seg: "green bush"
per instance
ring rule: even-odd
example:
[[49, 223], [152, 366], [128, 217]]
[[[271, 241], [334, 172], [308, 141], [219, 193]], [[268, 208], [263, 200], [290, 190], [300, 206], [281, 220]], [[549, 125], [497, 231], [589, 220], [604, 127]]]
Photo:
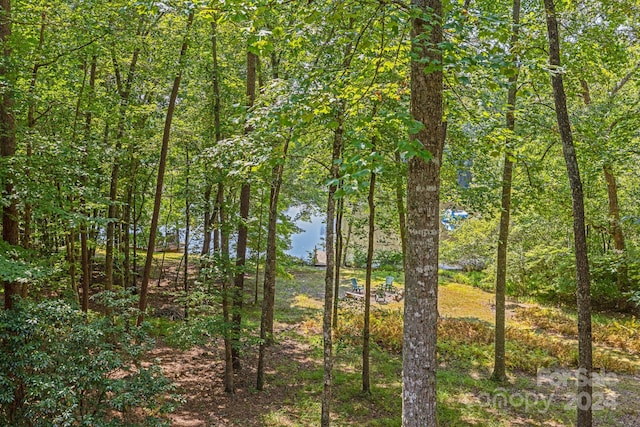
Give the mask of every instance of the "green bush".
[[19, 302], [14, 310], [0, 312], [0, 425], [44, 427], [55, 426], [73, 426], [166, 425], [164, 416], [176, 402], [169, 395], [173, 385], [162, 374], [158, 366], [140, 363], [141, 357], [153, 345], [145, 329], [134, 327], [136, 312], [131, 309], [131, 298], [123, 299], [112, 293], [103, 293], [101, 303], [111, 307], [111, 316], [86, 315], [65, 302], [57, 300], [49, 300], [38, 303]]
[[[376, 269], [391, 271], [400, 271], [403, 267], [403, 256], [402, 251], [390, 250], [379, 250], [374, 250], [373, 264]], [[365, 268], [367, 260], [367, 252], [357, 247], [354, 249], [353, 266], [359, 268]]]

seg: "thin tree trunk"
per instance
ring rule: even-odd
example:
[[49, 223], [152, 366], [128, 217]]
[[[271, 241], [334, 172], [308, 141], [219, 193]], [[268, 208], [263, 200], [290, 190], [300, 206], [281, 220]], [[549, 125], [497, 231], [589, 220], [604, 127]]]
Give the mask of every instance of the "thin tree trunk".
[[[221, 108], [219, 84], [218, 52], [217, 47], [217, 23], [215, 18], [211, 23], [212, 61], [213, 70], [212, 74], [213, 90], [213, 119], [212, 128], [214, 133], [215, 143], [219, 142], [222, 138], [221, 131]], [[213, 184], [207, 186], [205, 193], [205, 211], [204, 216], [205, 238], [203, 244], [202, 256], [210, 252], [212, 233], [212, 229], [217, 213], [211, 214], [209, 208], [210, 200]]]
[[343, 257], [342, 262], [343, 266], [347, 266], [347, 260], [349, 244], [350, 243], [353, 225], [353, 219], [355, 215], [356, 211], [357, 204], [354, 203], [351, 210], [351, 214], [349, 218], [346, 237], [344, 241]]
[[609, 219], [611, 227], [611, 232], [614, 243], [614, 247], [617, 251], [624, 252], [626, 247], [624, 234], [622, 230], [620, 216], [620, 212], [616, 179], [611, 165], [606, 163], [603, 167], [607, 188], [609, 212]]
[[[81, 258], [82, 282], [82, 310], [86, 313], [88, 309], [89, 290], [91, 282], [91, 276], [92, 272], [88, 244], [88, 220], [89, 212], [86, 207], [86, 200], [83, 195], [80, 201], [81, 207], [80, 207], [83, 217], [80, 228]], [[85, 116], [84, 139], [85, 137], [85, 158], [84, 160], [85, 166], [88, 162], [89, 152], [91, 145], [91, 135], [92, 113], [93, 102], [95, 94], [95, 86], [97, 62], [97, 56], [93, 54], [89, 74], [89, 99]], [[88, 188], [88, 179], [86, 175], [83, 175], [82, 182], [84, 187]]]
[[[366, 271], [365, 288], [364, 315], [362, 362], [362, 382], [363, 392], [367, 394], [371, 394], [370, 368], [370, 306], [372, 279], [372, 269], [374, 249], [375, 219], [375, 194], [376, 176], [373, 161], [370, 167], [371, 171], [368, 196], [369, 218], [368, 241]], [[371, 153], [373, 155], [376, 149], [375, 138], [373, 138]]]
[[204, 194], [204, 210], [203, 217], [204, 221], [203, 228], [203, 244], [201, 252], [201, 255], [208, 255], [210, 251], [212, 233], [211, 226], [211, 214], [210, 209], [211, 197], [211, 193], [213, 184], [207, 184]]
[[181, 49], [178, 66], [179, 68], [174, 80], [169, 102], [165, 123], [161, 149], [153, 211], [150, 229], [145, 266], [142, 279], [139, 303], [139, 308], [140, 312], [137, 322], [138, 327], [142, 324], [147, 303], [148, 289], [158, 224], [163, 187], [163, 182], [166, 165], [166, 161], [172, 120], [181, 79], [184, 59], [187, 50], [189, 33], [194, 17], [194, 12], [192, 9], [189, 14], [184, 40]]
[[[232, 316], [234, 328], [233, 362], [234, 370], [239, 372], [241, 365], [237, 339], [241, 326], [241, 313], [243, 304], [244, 282], [248, 231], [247, 224], [249, 214], [251, 187], [248, 180], [242, 184], [240, 196], [240, 222], [238, 228], [238, 234], [236, 248], [236, 272], [234, 284]], [[247, 71], [246, 88], [247, 110], [251, 108], [254, 104], [256, 95], [256, 76], [257, 56], [251, 52], [247, 52]], [[244, 132], [248, 134], [251, 129], [247, 125]]]
[[[106, 238], [105, 261], [105, 290], [111, 290], [113, 286], [114, 236], [115, 238], [115, 221], [116, 215], [119, 174], [120, 172], [120, 152], [125, 131], [126, 113], [131, 93], [131, 88], [135, 74], [136, 67], [140, 52], [140, 48], [136, 47], [133, 53], [128, 72], [127, 79], [123, 89], [118, 83], [118, 90], [120, 94], [120, 100], [118, 126], [116, 135], [114, 163], [112, 167], [110, 184], [108, 213], [107, 216], [109, 221], [107, 225]], [[117, 75], [119, 75], [119, 70], [115, 55], [113, 52], [113, 63]], [[138, 29], [138, 36], [142, 32]]]
[[222, 220], [222, 211], [224, 208], [223, 204], [224, 202], [224, 186], [222, 182], [219, 182], [217, 185], [216, 206], [214, 210], [214, 215], [219, 215], [219, 219], [216, 220], [214, 225], [213, 242], [213, 246], [214, 252], [218, 252], [222, 244], [223, 231], [222, 228], [225, 224]]
[[[436, 405], [436, 353], [438, 270], [440, 169], [445, 132], [443, 117], [443, 91], [442, 54], [439, 46], [442, 41], [442, 5], [440, 0], [412, 0], [412, 5], [421, 16], [412, 19], [411, 104], [412, 117], [425, 126], [417, 133], [409, 137], [421, 143], [426, 152], [411, 158], [408, 165], [407, 194], [407, 256], [406, 261], [403, 348], [403, 399], [402, 426], [407, 427], [437, 426]], [[424, 21], [423, 16], [428, 17], [429, 21]]]
[[[12, 34], [11, 13], [11, 0], [0, 0], [0, 40], [4, 48], [3, 52], [4, 60], [0, 66], [0, 78], [8, 84], [2, 92], [2, 98], [0, 104], [0, 154], [8, 164], [15, 155], [16, 149], [16, 128], [13, 107], [14, 109], [13, 80], [5, 64], [9, 64], [12, 52], [10, 39]], [[10, 201], [8, 205], [2, 204], [2, 239], [10, 245], [19, 245], [19, 229], [17, 203], [12, 179], [6, 179], [2, 194], [2, 199]], [[4, 291], [4, 309], [13, 309], [14, 296], [19, 294], [19, 284], [15, 282], [3, 281]]]
[[233, 344], [229, 326], [231, 321], [229, 305], [230, 279], [229, 269], [230, 265], [229, 238], [226, 210], [224, 206], [224, 189], [220, 182], [218, 188], [219, 217], [220, 231], [220, 253], [222, 260], [224, 273], [222, 287], [222, 296], [223, 318], [225, 325], [224, 341], [225, 353], [225, 365], [224, 384], [225, 392], [229, 394], [235, 394], [233, 359], [232, 349]]
[[[129, 183], [127, 187], [127, 199], [126, 203], [123, 207], [122, 223], [123, 235], [123, 239], [122, 243], [124, 255], [123, 270], [122, 276], [124, 289], [128, 289], [131, 282], [131, 250], [130, 246], [131, 208], [133, 197], [133, 183]], [[135, 168], [132, 168], [131, 181], [135, 180]]]
[[[36, 111], [35, 91], [36, 89], [38, 73], [41, 66], [36, 60], [33, 67], [29, 89], [29, 101], [27, 123], [28, 128], [31, 133], [35, 129], [36, 121], [35, 115]], [[24, 210], [23, 221], [24, 231], [22, 237], [22, 246], [27, 249], [31, 247], [31, 227], [32, 205], [26, 200]], [[37, 58], [41, 56], [44, 43], [44, 37], [46, 25], [46, 12], [42, 12], [41, 17], [41, 22], [37, 52]], [[27, 165], [26, 170], [27, 180], [29, 180], [30, 170], [30, 165], [33, 149], [31, 138], [27, 138], [26, 150], [27, 160]]]
[[[325, 288], [323, 320], [323, 388], [321, 404], [321, 427], [328, 427], [330, 423], [332, 384], [332, 368], [333, 364], [332, 345], [332, 325], [334, 280], [335, 256], [334, 244], [335, 194], [338, 185], [333, 184], [329, 186], [326, 212], [327, 216], [326, 223], [325, 245], [326, 259]], [[343, 139], [343, 116], [340, 112], [337, 116], [338, 125], [334, 133], [332, 157], [330, 176], [334, 182], [339, 179], [340, 173], [338, 162], [342, 153]]]
[[185, 181], [185, 236], [184, 259], [184, 274], [183, 287], [185, 294], [184, 317], [186, 319], [188, 318], [189, 294], [188, 269], [189, 261], [189, 251], [190, 229], [190, 201], [189, 190], [190, 192], [189, 183], [190, 168], [189, 153], [189, 146], [187, 141], [185, 147], [185, 164], [186, 168], [185, 173], [186, 174]]
[[169, 186], [170, 191], [169, 200], [169, 206], [164, 227], [164, 233], [165, 233], [162, 252], [162, 257], [159, 270], [157, 285], [157, 287], [160, 287], [162, 279], [164, 275], [164, 268], [166, 256], [166, 253], [168, 249], [168, 239], [169, 221], [170, 221], [173, 208], [174, 191], [174, 177], [172, 174]]
[[337, 205], [336, 220], [336, 247], [335, 266], [334, 289], [332, 324], [334, 331], [338, 326], [338, 309], [339, 295], [340, 275], [343, 246], [343, 238], [342, 227], [344, 208], [344, 197], [341, 197], [338, 201]]
[[[504, 165], [502, 183], [501, 210], [497, 256], [495, 315], [496, 323], [495, 337], [494, 368], [492, 379], [501, 382], [506, 381], [505, 350], [505, 318], [507, 254], [510, 217], [510, 212], [513, 168], [511, 142], [513, 141], [507, 140], [505, 146]], [[517, 56], [512, 53], [512, 66], [515, 70], [514, 75], [509, 78], [509, 85], [507, 99], [506, 128], [513, 133], [515, 126], [515, 110], [518, 74]], [[514, 0], [512, 11], [512, 34], [510, 44], [510, 51], [512, 52], [517, 49], [519, 30], [520, 0]]]
[[577, 402], [577, 427], [592, 427], [592, 387], [591, 383], [592, 363], [591, 306], [590, 295], [590, 278], [585, 229], [585, 219], [583, 193], [581, 180], [576, 153], [573, 143], [572, 132], [567, 108], [561, 68], [559, 35], [554, 2], [553, 0], [544, 0], [549, 41], [549, 57], [551, 76], [558, 127], [560, 132], [567, 171], [572, 193], [574, 240], [576, 259], [577, 287], [576, 291], [578, 316], [579, 368], [579, 374]]
[[69, 273], [71, 284], [72, 289], [75, 301], [79, 304], [79, 298], [77, 282], [76, 273], [75, 241], [75, 233], [73, 229], [70, 229], [65, 235], [66, 250], [67, 254], [67, 259], [69, 263]]
[[256, 262], [255, 278], [254, 301], [254, 305], [257, 305], [259, 297], [258, 292], [259, 275], [260, 259], [261, 248], [262, 228], [264, 200], [264, 187], [261, 192], [260, 205], [259, 213], [258, 234], [256, 253]]
[[[609, 232], [613, 239], [614, 243], [614, 248], [622, 257], [622, 262], [618, 272], [618, 288], [620, 292], [628, 291], [627, 269], [627, 265], [625, 257], [625, 240], [620, 219], [620, 211], [618, 199], [618, 193], [616, 180], [611, 162], [605, 162], [602, 167], [607, 187], [609, 222]], [[586, 80], [582, 79], [580, 81], [583, 91], [583, 101], [588, 107], [591, 103], [589, 86]], [[619, 90], [624, 84], [626, 77], [615, 87]], [[615, 96], [616, 91], [610, 95], [610, 99]]]
[[256, 388], [262, 391], [264, 384], [264, 359], [266, 348], [273, 343], [273, 327], [275, 300], [276, 258], [278, 204], [285, 162], [289, 144], [289, 139], [284, 144], [282, 158], [276, 159], [277, 163], [272, 170], [272, 182], [270, 194], [265, 266], [262, 308], [260, 334], [261, 342], [259, 348], [259, 355], [257, 373], [257, 383]]

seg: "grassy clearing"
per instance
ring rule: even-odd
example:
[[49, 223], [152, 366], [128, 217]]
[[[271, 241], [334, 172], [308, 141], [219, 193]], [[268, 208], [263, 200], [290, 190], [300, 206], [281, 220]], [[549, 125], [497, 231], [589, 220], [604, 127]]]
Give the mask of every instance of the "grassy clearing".
[[[446, 282], [440, 286], [439, 301], [440, 320], [438, 343], [438, 377], [439, 419], [442, 426], [574, 425], [575, 409], [571, 402], [573, 388], [570, 382], [564, 388], [536, 383], [536, 372], [541, 368], [560, 370], [576, 367], [577, 352], [572, 315], [551, 309], [533, 307], [518, 309], [514, 318], [509, 320], [507, 351], [508, 368], [512, 374], [508, 383], [500, 385], [489, 380], [493, 362], [493, 326], [492, 295], [469, 285]], [[332, 413], [335, 426], [399, 426], [401, 422], [401, 381], [402, 303], [384, 304], [372, 303], [371, 332], [372, 336], [371, 367], [372, 395], [364, 395], [361, 390], [362, 303], [342, 298], [334, 344], [334, 388]], [[301, 268], [291, 273], [292, 277], [278, 279], [276, 295], [276, 341], [287, 343], [284, 352], [268, 370], [267, 384], [292, 390], [283, 401], [273, 402], [261, 411], [260, 426], [313, 426], [318, 424], [323, 377], [322, 362], [321, 322], [323, 303], [324, 269]], [[618, 405], [616, 409], [609, 405], [595, 412], [596, 421], [602, 426], [631, 425], [628, 420], [640, 416], [640, 411], [635, 403], [640, 396], [636, 378], [626, 373], [637, 373], [640, 368], [639, 358], [631, 350], [639, 343], [633, 327], [635, 319], [611, 319], [600, 316], [594, 327], [596, 342], [594, 356], [596, 366], [617, 375], [617, 383], [596, 387], [596, 391]], [[340, 288], [340, 296], [351, 289], [348, 278], [355, 277], [364, 284], [364, 271], [345, 270]], [[259, 307], [247, 306], [245, 319], [248, 330], [259, 326]], [[387, 272], [378, 272], [374, 277], [373, 286], [383, 282]], [[395, 274], [395, 286], [402, 289], [404, 283], [402, 275]], [[156, 328], [165, 332], [168, 326], [161, 322]]]

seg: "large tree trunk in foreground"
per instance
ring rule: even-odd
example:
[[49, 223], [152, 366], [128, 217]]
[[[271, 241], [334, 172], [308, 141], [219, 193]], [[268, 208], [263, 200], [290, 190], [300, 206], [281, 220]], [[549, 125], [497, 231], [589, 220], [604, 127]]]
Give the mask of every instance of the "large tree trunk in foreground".
[[550, 0], [544, 0], [549, 41], [549, 58], [554, 99], [558, 126], [562, 140], [563, 151], [572, 193], [572, 198], [574, 238], [576, 261], [577, 283], [578, 335], [579, 347], [579, 373], [577, 407], [577, 427], [590, 427], [592, 423], [592, 386], [591, 382], [592, 362], [590, 279], [585, 228], [585, 217], [582, 184], [575, 149], [573, 143], [571, 127], [566, 102], [566, 95], [564, 90], [560, 58], [559, 36], [554, 1]]
[[405, 296], [403, 346], [403, 364], [402, 425], [406, 427], [437, 426], [436, 405], [436, 351], [438, 272], [440, 168], [445, 129], [443, 122], [443, 88], [442, 55], [439, 45], [442, 41], [442, 5], [440, 0], [412, 0], [412, 6], [421, 16], [412, 19], [411, 106], [411, 112], [414, 119], [425, 126], [411, 138], [422, 144], [426, 152], [411, 158], [408, 165], [407, 198], [407, 252], [405, 282], [406, 291]]
[[158, 225], [161, 201], [163, 189], [163, 184], [172, 120], [175, 109], [175, 105], [182, 76], [183, 61], [187, 51], [189, 31], [193, 22], [194, 16], [193, 9], [189, 14], [186, 31], [179, 58], [178, 70], [174, 80], [167, 111], [162, 142], [158, 171], [156, 190], [148, 244], [144, 271], [141, 286], [139, 305], [140, 313], [136, 324], [140, 326], [144, 318], [144, 314], [146, 310], [148, 291], [148, 285], [150, 277]]
[[[497, 381], [501, 382], [506, 380], [505, 352], [505, 325], [506, 321], [505, 310], [506, 290], [507, 256], [510, 216], [513, 165], [512, 158], [512, 150], [509, 146], [511, 141], [507, 140], [505, 148], [504, 163], [502, 183], [501, 210], [498, 245], [497, 251], [495, 316], [496, 322], [495, 338], [494, 367], [492, 378]], [[515, 68], [513, 76], [509, 78], [509, 85], [507, 99], [506, 128], [513, 133], [515, 127], [515, 109], [517, 90], [518, 72], [517, 57], [513, 54], [511, 66]], [[510, 52], [514, 51], [518, 42], [519, 28], [520, 0], [514, 0], [512, 12], [512, 33], [510, 45]]]
[[[4, 47], [4, 60], [0, 67], [0, 78], [10, 86], [3, 90], [0, 106], [0, 155], [8, 163], [15, 154], [16, 148], [16, 128], [13, 110], [14, 105], [13, 90], [13, 82], [5, 65], [10, 62], [11, 50], [10, 46], [11, 30], [11, 0], [0, 0], [0, 40]], [[7, 205], [2, 204], [2, 237], [4, 241], [12, 245], [19, 245], [19, 229], [17, 203], [14, 194], [14, 186], [11, 178], [6, 177], [2, 194], [2, 198], [11, 202]], [[13, 305], [13, 298], [20, 293], [19, 283], [4, 281], [4, 309], [11, 309]]]

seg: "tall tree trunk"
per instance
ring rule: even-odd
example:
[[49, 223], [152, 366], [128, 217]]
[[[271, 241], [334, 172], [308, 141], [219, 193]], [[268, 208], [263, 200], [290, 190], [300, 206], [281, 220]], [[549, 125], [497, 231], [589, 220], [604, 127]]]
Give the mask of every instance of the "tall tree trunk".
[[230, 311], [230, 274], [229, 269], [230, 265], [229, 236], [226, 209], [224, 205], [224, 189], [222, 183], [219, 183], [217, 200], [219, 204], [220, 244], [220, 255], [223, 266], [224, 275], [222, 285], [222, 296], [223, 318], [225, 325], [224, 341], [225, 353], [225, 365], [224, 384], [225, 392], [229, 394], [234, 394], [235, 390], [233, 360], [233, 342], [228, 325], [230, 325], [231, 320]]
[[[344, 266], [347, 266], [347, 262], [348, 250], [351, 238], [352, 231], [353, 225], [353, 221], [357, 208], [357, 203], [354, 203], [352, 207], [347, 227], [347, 232], [345, 240], [344, 239], [343, 257], [341, 261]], [[340, 262], [340, 260], [337, 261]]]
[[211, 247], [212, 230], [211, 227], [211, 211], [210, 207], [211, 201], [211, 195], [213, 184], [208, 183], [205, 189], [204, 196], [204, 208], [203, 217], [204, 221], [203, 228], [203, 244], [201, 252], [201, 255], [205, 256], [209, 254]]
[[[88, 237], [89, 229], [88, 224], [89, 212], [86, 206], [86, 200], [83, 195], [80, 200], [82, 216], [83, 216], [80, 227], [81, 259], [82, 281], [82, 310], [86, 313], [88, 309], [89, 290], [91, 282], [91, 275], [92, 273], [88, 243]], [[85, 147], [84, 160], [85, 166], [88, 162], [89, 152], [91, 145], [91, 135], [92, 113], [93, 102], [95, 94], [95, 86], [97, 62], [97, 56], [93, 54], [91, 62], [89, 74], [89, 99], [85, 116], [85, 124], [84, 131]], [[88, 187], [88, 178], [83, 174], [82, 181], [84, 189]]]
[[[35, 93], [37, 82], [38, 73], [41, 66], [37, 60], [33, 65], [29, 91], [29, 101], [27, 121], [27, 125], [30, 132], [34, 131], [36, 123], [36, 108]], [[23, 214], [24, 230], [22, 237], [22, 246], [28, 249], [31, 244], [31, 227], [32, 205], [26, 200]], [[46, 12], [41, 12], [41, 22], [37, 52], [37, 58], [41, 58], [44, 42], [44, 37], [46, 26]], [[27, 162], [26, 172], [27, 176], [27, 180], [29, 180], [30, 170], [30, 165], [33, 149], [31, 138], [28, 138], [26, 146]]]
[[258, 217], [258, 235], [256, 253], [256, 265], [255, 276], [254, 299], [254, 305], [258, 305], [259, 293], [258, 287], [259, 279], [260, 257], [261, 251], [261, 247], [262, 229], [263, 225], [262, 223], [263, 219], [264, 197], [264, 187], [261, 192], [260, 203], [260, 207]]
[[341, 197], [338, 201], [337, 205], [336, 220], [336, 247], [334, 285], [333, 314], [332, 325], [335, 330], [338, 326], [338, 311], [340, 276], [341, 264], [343, 248], [343, 238], [342, 227], [344, 208], [344, 197]]
[[[0, 103], [0, 154], [7, 163], [11, 162], [16, 152], [16, 128], [13, 110], [14, 106], [13, 86], [14, 82], [5, 64], [9, 64], [11, 55], [11, 35], [12, 31], [11, 16], [11, 0], [0, 0], [0, 40], [4, 48], [3, 52], [4, 60], [0, 66], [0, 76], [7, 86], [2, 92], [2, 99]], [[6, 176], [1, 198], [10, 201], [8, 205], [2, 204], [2, 239], [10, 245], [19, 245], [19, 229], [17, 203], [12, 179]], [[15, 282], [4, 281], [4, 309], [12, 309], [14, 296], [19, 295], [19, 284]]]
[[620, 216], [620, 212], [616, 179], [611, 165], [608, 164], [603, 165], [603, 170], [607, 186], [609, 217], [611, 232], [614, 242], [614, 247], [617, 251], [624, 252], [626, 247], [624, 234], [622, 230]]
[[426, 152], [410, 159], [408, 166], [407, 191], [407, 246], [403, 346], [403, 401], [402, 424], [406, 426], [437, 426], [436, 405], [436, 352], [437, 318], [440, 168], [445, 134], [443, 119], [443, 90], [442, 53], [439, 46], [442, 41], [442, 5], [440, 0], [412, 0], [412, 5], [418, 16], [412, 19], [411, 104], [412, 117], [424, 126], [417, 134], [409, 136], [421, 144]]
[[[234, 284], [232, 317], [235, 331], [234, 335], [233, 358], [233, 362], [234, 370], [239, 371], [241, 367], [237, 338], [241, 327], [241, 313], [243, 304], [244, 282], [248, 231], [247, 224], [249, 213], [251, 188], [248, 180], [242, 184], [240, 196], [240, 222], [238, 228], [238, 234], [236, 248], [236, 272]], [[251, 52], [247, 52], [247, 68], [246, 89], [247, 111], [254, 105], [256, 94], [256, 78], [257, 56]], [[244, 132], [248, 134], [251, 129], [247, 125]]]
[[549, 41], [549, 60], [557, 121], [562, 141], [563, 151], [572, 193], [574, 240], [576, 260], [577, 286], [578, 333], [579, 351], [579, 372], [577, 407], [577, 427], [590, 427], [592, 423], [592, 386], [591, 382], [592, 364], [591, 306], [590, 295], [590, 278], [585, 227], [585, 217], [582, 185], [577, 158], [573, 142], [571, 126], [567, 108], [561, 68], [559, 35], [554, 2], [553, 0], [544, 0]]
[[256, 388], [262, 391], [264, 384], [264, 359], [266, 347], [273, 343], [273, 329], [275, 298], [277, 226], [278, 210], [278, 201], [280, 193], [285, 162], [289, 144], [289, 139], [284, 144], [282, 158], [276, 159], [277, 163], [272, 170], [272, 180], [270, 194], [266, 249], [265, 267], [263, 293], [260, 335], [261, 341], [259, 348], [259, 355], [257, 373], [257, 383]]
[[[120, 78], [116, 79], [118, 83], [118, 91], [120, 95], [119, 115], [115, 146], [115, 152], [114, 161], [111, 172], [110, 188], [109, 193], [108, 221], [106, 233], [105, 266], [105, 290], [111, 290], [113, 286], [113, 275], [115, 224], [116, 215], [119, 176], [120, 172], [120, 153], [122, 146], [122, 140], [124, 136], [126, 120], [126, 114], [131, 94], [131, 89], [140, 52], [140, 47], [136, 47], [133, 53], [124, 87], [121, 87]], [[113, 63], [116, 75], [119, 76], [119, 68], [115, 54], [113, 51]], [[137, 35], [141, 34], [142, 23], [141, 22]]]
[[[365, 288], [364, 314], [362, 363], [362, 382], [363, 392], [367, 394], [371, 394], [370, 372], [370, 307], [372, 279], [372, 271], [374, 248], [375, 222], [375, 194], [376, 176], [373, 161], [370, 167], [371, 171], [368, 196], [369, 218], [368, 241], [366, 271]], [[375, 138], [372, 138], [372, 159], [376, 149]]]
[[[494, 368], [492, 377], [495, 381], [502, 382], [506, 380], [505, 352], [505, 318], [507, 254], [509, 232], [513, 166], [512, 157], [511, 140], [506, 140], [502, 183], [501, 212], [497, 253], [495, 315], [496, 328], [495, 333]], [[506, 127], [512, 134], [515, 128], [515, 110], [518, 74], [519, 70], [517, 56], [513, 53], [517, 48], [519, 32], [520, 0], [514, 0], [512, 11], [512, 32], [510, 44], [510, 50], [512, 57], [511, 65], [514, 69], [514, 75], [509, 78], [509, 85], [507, 98]]]
[[[133, 182], [127, 184], [127, 190], [126, 203], [123, 207], [122, 222], [123, 238], [122, 242], [124, 257], [122, 277], [123, 281], [123, 288], [128, 289], [131, 283], [131, 238], [130, 234], [131, 222], [131, 208], [133, 201]], [[133, 165], [130, 180], [135, 181], [136, 169]], [[135, 161], [132, 158], [131, 161]]]
[[[217, 47], [217, 23], [215, 18], [211, 23], [212, 60], [213, 72], [212, 70], [213, 93], [213, 113], [212, 117], [213, 121], [212, 126], [214, 137], [216, 143], [222, 139], [221, 128], [221, 105], [219, 83], [218, 50]], [[204, 218], [205, 236], [203, 244], [202, 255], [207, 255], [210, 251], [211, 246], [212, 230], [213, 224], [216, 220], [217, 213], [210, 214], [210, 198], [213, 188], [213, 184], [209, 184], [205, 192], [205, 207]]]
[[72, 289], [75, 301], [79, 304], [79, 298], [77, 282], [76, 273], [76, 269], [75, 238], [76, 238], [74, 229], [72, 229], [65, 233], [65, 243], [67, 255], [67, 260], [69, 263], [69, 275]]
[[[606, 161], [602, 167], [607, 187], [609, 222], [609, 232], [613, 239], [614, 243], [614, 248], [622, 257], [622, 261], [618, 271], [618, 288], [620, 292], [628, 291], [627, 269], [627, 265], [625, 257], [625, 240], [620, 219], [620, 211], [618, 199], [618, 193], [616, 179], [611, 162]], [[581, 79], [580, 82], [583, 90], [582, 94], [585, 105], [590, 106], [591, 100], [589, 86], [585, 79]], [[610, 98], [611, 100], [627, 80], [628, 74], [616, 87], [617, 91], [612, 91]]]
[[[326, 216], [325, 248], [326, 256], [325, 289], [323, 320], [323, 383], [321, 418], [321, 427], [328, 427], [330, 423], [332, 384], [332, 368], [333, 364], [332, 345], [332, 322], [334, 290], [334, 273], [335, 263], [340, 261], [334, 259], [335, 253], [334, 247], [335, 217], [335, 194], [338, 185], [330, 184], [328, 194]], [[340, 169], [338, 163], [342, 152], [343, 140], [343, 114], [338, 112], [337, 117], [338, 125], [334, 133], [330, 177], [334, 183], [340, 178]]]
[[179, 57], [178, 70], [174, 80], [166, 116], [159, 163], [156, 189], [147, 250], [145, 266], [142, 279], [139, 303], [139, 308], [140, 312], [137, 322], [138, 327], [142, 324], [147, 303], [148, 289], [158, 224], [160, 209], [163, 187], [163, 182], [166, 165], [166, 161], [171, 130], [171, 125], [183, 71], [184, 60], [188, 46], [189, 34], [194, 18], [193, 8], [189, 13], [187, 26]]
[[185, 235], [184, 260], [184, 270], [183, 289], [185, 293], [184, 318], [188, 319], [189, 295], [189, 285], [188, 276], [189, 254], [190, 226], [190, 189], [189, 185], [190, 171], [189, 148], [188, 140], [185, 144], [185, 212]]
[[223, 202], [224, 204], [224, 185], [221, 181], [217, 185], [217, 189], [215, 205], [214, 210], [214, 218], [216, 218], [213, 225], [214, 226], [213, 239], [213, 249], [215, 253], [219, 252], [222, 245], [221, 241], [223, 236], [222, 233], [223, 232], [222, 227], [226, 225], [222, 221], [222, 209], [224, 209]]
[[[407, 247], [406, 239], [406, 211], [404, 201], [405, 196], [403, 176], [399, 172], [396, 176], [395, 188], [396, 196], [396, 204], [399, 221], [399, 228], [401, 243], [401, 247], [403, 259], [403, 270], [406, 270], [406, 245]], [[397, 149], [394, 154], [397, 167], [400, 167], [402, 161], [400, 155], [400, 153]]]

